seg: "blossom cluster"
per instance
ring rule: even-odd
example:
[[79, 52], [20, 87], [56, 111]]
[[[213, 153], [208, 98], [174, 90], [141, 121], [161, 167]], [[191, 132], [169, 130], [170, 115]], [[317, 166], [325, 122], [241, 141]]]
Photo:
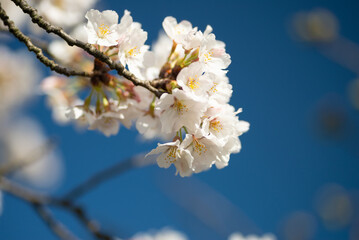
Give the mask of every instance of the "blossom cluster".
[[[144, 233], [139, 233], [129, 239], [131, 240], [187, 240], [188, 238], [182, 232], [178, 231], [168, 228], [164, 228], [164, 229], [157, 231], [151, 231]], [[265, 234], [261, 236], [259, 236], [252, 234], [246, 236], [241, 233], [237, 232], [234, 232], [226, 239], [231, 240], [277, 240], [276, 236], [270, 233]]]
[[[225, 44], [212, 33], [212, 27], [207, 26], [204, 33], [187, 21], [178, 22], [174, 17], [166, 17], [163, 22], [163, 28], [166, 34], [162, 34], [151, 50], [146, 44], [147, 34], [138, 22], [134, 22], [130, 12], [126, 10], [120, 21], [117, 12], [109, 10], [101, 12], [93, 9], [86, 13], [87, 24], [83, 29], [87, 36], [86, 40], [113, 60], [120, 63], [139, 78], [147, 80], [163, 94], [158, 99], [152, 92], [124, 78], [111, 74], [109, 67], [98, 59], [89, 60], [88, 56], [75, 51], [65, 57], [58, 54], [60, 58], [69, 60], [84, 68], [90, 69], [92, 61], [94, 75], [90, 79], [80, 78], [68, 79], [56, 76], [48, 77], [42, 84], [43, 91], [49, 95], [49, 101], [54, 110], [54, 116], [61, 122], [66, 122], [70, 119], [90, 129], [97, 129], [108, 136], [117, 134], [121, 124], [128, 128], [134, 123], [138, 131], [147, 139], [157, 138], [166, 139], [166, 143], [160, 144], [147, 155], [158, 154], [157, 162], [160, 167], [167, 168], [173, 163], [181, 176], [187, 176], [207, 170], [213, 165], [220, 169], [228, 165], [230, 154], [240, 152], [241, 145], [238, 137], [249, 129], [249, 123], [239, 120], [238, 115], [242, 109], [237, 110], [228, 103], [233, 92], [226, 73], [231, 62], [230, 55], [226, 53]], [[60, 53], [63, 46], [58, 45], [52, 48], [54, 53]], [[87, 88], [89, 93], [84, 99], [79, 98]]]
[[[29, 0], [28, 3], [32, 6], [37, 9], [38, 13], [45, 19], [55, 25], [66, 29], [70, 29], [82, 21], [83, 17], [87, 10], [91, 8], [96, 4], [97, 0], [78, 0], [74, 1], [70, 0]], [[30, 32], [37, 34], [41, 34], [41, 30], [34, 25], [26, 24], [31, 22], [29, 18], [10, 0], [1, 0], [2, 9], [4, 8], [11, 20], [15, 22], [16, 26], [24, 28], [29, 27]], [[0, 21], [0, 26], [3, 26], [2, 21]]]
[[[61, 179], [62, 175], [62, 162], [60, 156], [49, 146], [50, 144], [39, 123], [33, 119], [23, 114], [21, 110], [25, 104], [28, 104], [36, 92], [36, 86], [40, 77], [39, 73], [36, 66], [33, 62], [31, 57], [25, 52], [21, 51], [14, 51], [1, 45], [0, 50], [2, 54], [0, 58], [0, 99], [1, 103], [0, 108], [0, 168], [4, 174], [11, 172], [17, 181], [21, 181], [30, 186], [45, 189], [49, 189], [57, 185]], [[18, 70], [21, 65], [21, 71]]]

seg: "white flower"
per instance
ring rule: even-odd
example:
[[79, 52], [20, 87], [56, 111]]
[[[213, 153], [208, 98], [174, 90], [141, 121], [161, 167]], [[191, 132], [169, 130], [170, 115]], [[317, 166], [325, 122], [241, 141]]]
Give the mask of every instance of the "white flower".
[[200, 129], [196, 129], [198, 130], [193, 134], [186, 134], [186, 136], [182, 143], [183, 147], [189, 151], [193, 158], [192, 170], [197, 173], [204, 171], [208, 169], [217, 161], [222, 161], [221, 159], [223, 156], [221, 144], [214, 137], [204, 135]]
[[166, 62], [172, 47], [172, 41], [167, 35], [162, 32], [161, 32], [158, 39], [152, 46], [152, 51], [148, 51], [144, 53], [143, 60], [143, 69], [142, 67], [140, 76], [144, 79], [152, 80], [153, 79], [158, 78], [160, 71], [162, 67]]
[[224, 141], [229, 136], [233, 135], [237, 137], [243, 133], [249, 130], [249, 123], [244, 121], [240, 121], [236, 115], [242, 110], [234, 111], [234, 107], [228, 104], [212, 104], [210, 108], [209, 107], [205, 114], [206, 118], [203, 121], [202, 127], [206, 135], [210, 134], [217, 138], [220, 141]]
[[[28, 56], [26, 52], [13, 52], [6, 48], [0, 47], [1, 56], [0, 57], [0, 119], [3, 117], [8, 117], [10, 111], [14, 110], [35, 94], [35, 86], [37, 81], [39, 77], [39, 73], [37, 71], [38, 68], [34, 65], [33, 59]], [[21, 71], [19, 71], [19, 66], [21, 66]]]
[[84, 126], [85, 125], [91, 125], [96, 119], [92, 112], [88, 110], [85, 110], [83, 106], [81, 105], [76, 105], [78, 106], [69, 107], [66, 111], [65, 113], [66, 117], [72, 120], [76, 120], [76, 122], [80, 125]]
[[[56, 41], [52, 41], [49, 45], [49, 49], [50, 53], [56, 57], [56, 59], [60, 61], [65, 64], [69, 64], [73, 62], [73, 61], [77, 59], [75, 58], [85, 52], [83, 50], [77, 47], [73, 46], [69, 46], [65, 41], [61, 40], [54, 40]], [[85, 29], [84, 25], [80, 24], [82, 25], [77, 26], [74, 30], [70, 35], [77, 39], [81, 41], [87, 41], [87, 33]]]
[[215, 35], [212, 33], [205, 37], [201, 44], [201, 46], [199, 52], [199, 63], [200, 61], [204, 65], [206, 70], [209, 71], [217, 73], [217, 72], [221, 72], [221, 70], [225, 69], [229, 66], [231, 62], [230, 55], [226, 53], [225, 48], [225, 44], [222, 42], [215, 39]]
[[127, 128], [129, 129], [132, 125], [132, 122], [140, 116], [141, 116], [142, 112], [135, 106], [139, 104], [138, 103], [136, 100], [132, 99], [128, 99], [125, 101], [120, 101], [120, 103], [118, 105], [117, 110], [113, 110], [119, 112], [123, 117], [124, 118], [119, 118], [120, 122]]
[[165, 31], [168, 36], [174, 41], [178, 44], [183, 44], [183, 43], [187, 36], [191, 31], [197, 31], [197, 28], [192, 28], [192, 24], [188, 21], [184, 20], [177, 24], [177, 20], [173, 17], [166, 17], [163, 22], [162, 24]]
[[48, 96], [47, 101], [48, 105], [52, 108], [52, 116], [55, 121], [60, 124], [64, 124], [69, 122], [71, 120], [65, 115], [68, 108], [76, 105], [80, 105], [82, 102], [81, 100], [75, 97], [70, 95], [63, 89], [68, 83], [67, 78], [59, 76], [54, 75], [46, 78], [42, 81], [41, 86], [41, 91]]
[[207, 25], [207, 26], [204, 33], [203, 33], [200, 31], [196, 31], [196, 29], [193, 30], [188, 33], [182, 43], [184, 48], [190, 50], [190, 49], [194, 49], [201, 46], [202, 41], [211, 33], [213, 29], [212, 28], [210, 25]]
[[177, 77], [177, 81], [178, 85], [182, 87], [183, 91], [189, 92], [197, 96], [207, 98], [208, 96], [207, 91], [209, 91], [212, 85], [212, 80], [209, 78], [212, 76], [207, 73], [204, 73], [203, 68], [201, 64], [197, 62], [191, 64], [187, 67], [181, 70]]
[[228, 77], [224, 74], [215, 74], [211, 72], [207, 72], [209, 80], [210, 78], [211, 80], [211, 86], [209, 90], [208, 89], [208, 93], [211, 99], [216, 101], [219, 103], [223, 104], [228, 103], [232, 95], [233, 89], [232, 91], [232, 86], [229, 82]]
[[186, 176], [190, 176], [192, 173], [192, 166], [193, 158], [188, 150], [184, 149], [179, 140], [174, 141], [176, 142], [171, 142], [163, 144], [158, 144], [157, 148], [152, 150], [151, 152], [146, 155], [146, 156], [154, 154], [160, 154], [157, 159], [158, 166], [162, 168], [168, 168], [172, 164], [174, 164], [178, 172], [182, 177]]
[[250, 235], [246, 236], [246, 237], [240, 233], [233, 233], [229, 236], [228, 240], [276, 240], [276, 237], [272, 234], [266, 234], [262, 236]]
[[88, 34], [88, 43], [93, 44], [97, 44], [101, 46], [112, 46], [116, 45], [119, 38], [118, 27], [119, 27], [118, 22], [118, 14], [114, 11], [108, 10], [101, 12], [97, 10], [92, 9], [87, 12], [85, 16], [88, 22], [86, 29]]
[[106, 112], [97, 117], [91, 124], [89, 127], [90, 130], [98, 129], [100, 131], [106, 136], [108, 137], [112, 135], [116, 135], [118, 133], [120, 125], [119, 120], [119, 118], [123, 118], [123, 116], [118, 114], [115, 114], [111, 112]]
[[187, 240], [187, 238], [183, 233], [170, 229], [165, 228], [165, 229], [162, 230], [155, 233], [140, 233], [131, 238], [131, 240]]
[[155, 102], [159, 100], [154, 97], [153, 93], [144, 88], [140, 86], [136, 86], [134, 89], [136, 93], [139, 97], [139, 101], [131, 107], [138, 109], [138, 114], [136, 122], [136, 129], [142, 134], [145, 139], [149, 139], [157, 137], [161, 137], [167, 140], [169, 136], [165, 135], [161, 133], [161, 128], [162, 128], [159, 116], [160, 112], [154, 109]]
[[143, 60], [145, 52], [150, 48], [144, 44], [147, 39], [147, 32], [143, 31], [139, 23], [132, 23], [132, 24], [127, 31], [125, 38], [119, 41], [118, 49], [119, 47], [118, 57], [121, 63], [125, 66], [127, 65], [130, 71], [137, 75], [141, 73], [139, 68], [143, 67]]
[[211, 103], [211, 105], [208, 109], [204, 115], [206, 116], [203, 121], [202, 126], [203, 135], [212, 137], [215, 141], [217, 146], [222, 147], [218, 151], [220, 152], [215, 163], [217, 168], [222, 168], [228, 165], [229, 159], [231, 153], [237, 153], [241, 150], [241, 145], [240, 141], [238, 137], [245, 132], [249, 130], [249, 123], [244, 121], [240, 121], [236, 115], [242, 110], [240, 109], [235, 112], [233, 106], [226, 104], [215, 104]]
[[152, 116], [149, 114], [145, 114], [137, 119], [136, 124], [136, 129], [142, 134], [144, 138], [149, 139], [151, 139], [159, 135], [159, 134], [161, 130], [161, 123], [158, 117], [154, 116]]
[[157, 40], [152, 46], [152, 50], [156, 57], [156, 65], [160, 68], [167, 60], [167, 59], [172, 47], [172, 40], [162, 31], [161, 31]]
[[40, 15], [45, 17], [48, 20], [54, 24], [63, 27], [68, 27], [73, 26], [81, 22], [83, 17], [84, 13], [95, 4], [96, 0], [75, 0], [77, 1], [69, 0], [42, 0], [36, 8], [38, 9]]
[[37, 187], [43, 188], [47, 188], [55, 186], [61, 178], [62, 174], [62, 163], [59, 157], [55, 152], [47, 150], [46, 139], [39, 125], [31, 119], [23, 118], [23, 119], [12, 121], [6, 125], [6, 129], [1, 132], [1, 138], [3, 138], [5, 145], [5, 156], [1, 156], [1, 160], [6, 159], [5, 161], [10, 161], [17, 164], [24, 164], [24, 167], [16, 172], [16, 177], [17, 177]]
[[120, 36], [119, 37], [118, 42], [119, 42], [123, 41], [124, 38], [126, 38], [126, 34], [127, 34], [129, 29], [132, 25], [133, 23], [133, 19], [131, 15], [131, 12], [127, 10], [124, 10], [124, 15], [122, 17], [118, 26], [118, 32]]
[[164, 93], [156, 105], [156, 110], [161, 112], [160, 118], [162, 126], [162, 131], [165, 133], [173, 133], [177, 131], [184, 126], [188, 128], [189, 130], [197, 128], [201, 122], [200, 118], [203, 113], [206, 109], [206, 102], [199, 98], [194, 98], [184, 91], [178, 89], [174, 89], [171, 94]]

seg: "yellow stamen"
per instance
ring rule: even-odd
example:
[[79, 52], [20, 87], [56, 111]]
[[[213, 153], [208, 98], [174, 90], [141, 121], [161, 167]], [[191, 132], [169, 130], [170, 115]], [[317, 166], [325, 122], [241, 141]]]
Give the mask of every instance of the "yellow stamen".
[[198, 87], [199, 89], [199, 84], [197, 75], [195, 75], [195, 78], [189, 77], [187, 82], [187, 86], [193, 90], [197, 89]]
[[193, 138], [193, 148], [195, 152], [199, 155], [203, 155], [201, 154], [204, 153], [208, 150], [207, 149], [205, 145], [200, 143], [194, 136]]
[[204, 54], [204, 61], [207, 62], [211, 60], [212, 60], [213, 51], [211, 51], [209, 52]]
[[137, 48], [137, 46], [131, 49], [127, 52], [127, 55], [132, 57], [138, 55], [140, 53], [140, 49]]
[[56, 7], [62, 9], [64, 9], [65, 5], [63, 0], [56, 0], [53, 2]]
[[216, 87], [217, 87], [218, 83], [213, 83], [213, 85], [211, 89], [208, 91], [215, 93], [218, 91]]
[[188, 112], [187, 104], [186, 106], [183, 102], [184, 101], [181, 101], [177, 99], [175, 99], [174, 104], [173, 106], [179, 115], [183, 115], [184, 112]]
[[102, 38], [103, 38], [110, 33], [110, 30], [108, 25], [102, 24], [98, 27], [98, 29], [99, 37]]
[[223, 129], [223, 126], [219, 120], [215, 119], [214, 118], [211, 122], [210, 120], [210, 128], [217, 132], [218, 132]]
[[166, 161], [172, 163], [174, 163], [177, 159], [177, 151], [179, 151], [178, 147], [174, 146], [170, 147], [167, 151], [167, 154], [165, 158]]
[[175, 32], [179, 35], [183, 33], [184, 31], [184, 29], [179, 25], [178, 24], [175, 28]]

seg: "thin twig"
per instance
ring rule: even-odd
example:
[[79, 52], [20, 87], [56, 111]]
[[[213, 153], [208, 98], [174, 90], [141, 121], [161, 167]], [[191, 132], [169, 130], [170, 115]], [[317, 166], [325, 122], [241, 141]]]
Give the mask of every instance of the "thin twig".
[[93, 73], [89, 73], [81, 71], [70, 70], [61, 66], [57, 64], [52, 60], [48, 58], [43, 54], [42, 49], [36, 46], [32, 43], [30, 38], [25, 35], [15, 26], [14, 22], [10, 20], [5, 11], [1, 6], [1, 2], [0, 4], [0, 17], [4, 24], [4, 25], [8, 27], [9, 32], [11, 32], [18, 40], [22, 42], [27, 46], [28, 50], [35, 53], [37, 58], [45, 65], [55, 72], [68, 76], [76, 76], [91, 77]]
[[136, 76], [129, 71], [120, 63], [114, 61], [103, 53], [90, 44], [81, 41], [74, 38], [65, 32], [62, 28], [54, 26], [39, 15], [36, 9], [32, 7], [24, 0], [12, 0], [15, 4], [21, 8], [23, 12], [28, 14], [31, 17], [32, 21], [49, 33], [53, 33], [61, 38], [66, 41], [69, 46], [76, 46], [81, 48], [91, 55], [105, 63], [112, 69], [116, 70], [118, 74], [124, 77], [132, 82], [136, 85], [141, 86], [145, 88], [154, 93], [157, 97], [161, 96], [163, 92], [159, 90], [152, 86], [150, 81], [139, 80]]

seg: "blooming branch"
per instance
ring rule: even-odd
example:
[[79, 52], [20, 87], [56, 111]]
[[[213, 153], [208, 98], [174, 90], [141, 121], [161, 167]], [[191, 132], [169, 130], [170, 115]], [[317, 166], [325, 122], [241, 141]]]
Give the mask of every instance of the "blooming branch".
[[92, 75], [93, 74], [81, 71], [70, 70], [61, 66], [57, 64], [52, 60], [51, 60], [44, 55], [41, 48], [38, 47], [33, 44], [30, 38], [25, 35], [15, 26], [14, 22], [10, 20], [5, 11], [1, 6], [1, 2], [0, 4], [0, 17], [4, 24], [4, 25], [8, 27], [9, 32], [11, 32], [18, 40], [22, 42], [27, 46], [28, 50], [35, 53], [37, 58], [45, 65], [51, 69], [52, 70], [60, 74], [62, 74], [66, 76], [76, 76], [91, 77]]
[[39, 15], [38, 14], [36, 9], [32, 7], [24, 0], [12, 0], [15, 4], [21, 8], [23, 12], [28, 14], [31, 18], [33, 22], [49, 33], [53, 33], [55, 34], [67, 42], [68, 45], [72, 46], [76, 46], [84, 50], [91, 55], [108, 65], [110, 69], [116, 70], [118, 74], [124, 77], [130, 81], [137, 86], [141, 86], [147, 89], [153, 93], [159, 98], [162, 94], [164, 92], [157, 89], [151, 85], [150, 81], [146, 81], [138, 79], [135, 75], [126, 69], [121, 63], [113, 61], [110, 57], [107, 56], [102, 52], [96, 49], [93, 45], [86, 43], [74, 38], [65, 32], [62, 28], [54, 26]]

